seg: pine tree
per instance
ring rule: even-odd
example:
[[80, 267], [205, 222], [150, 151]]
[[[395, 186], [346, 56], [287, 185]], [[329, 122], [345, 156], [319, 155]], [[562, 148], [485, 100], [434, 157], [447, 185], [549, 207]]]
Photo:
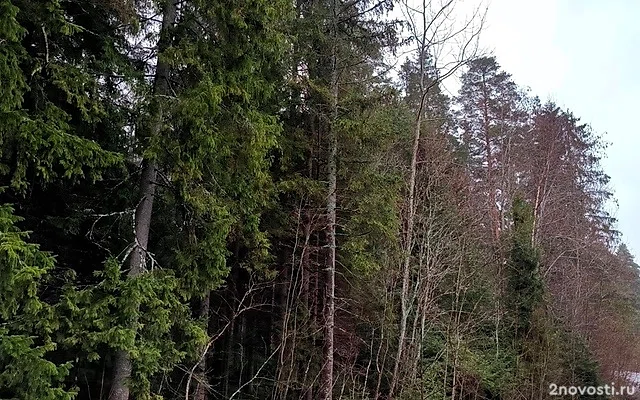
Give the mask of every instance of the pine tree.
[[509, 205], [513, 197], [513, 175], [519, 171], [513, 170], [511, 157], [520, 144], [519, 137], [527, 117], [523, 107], [523, 93], [515, 84], [508, 73], [501, 71], [498, 63], [491, 57], [484, 57], [472, 61], [462, 78], [462, 87], [457, 101], [461, 106], [460, 116], [461, 140], [468, 155], [471, 174], [484, 198], [488, 219], [486, 223], [495, 241], [499, 241], [501, 233], [507, 226], [505, 219]]
[[71, 362], [56, 362], [52, 355], [58, 345], [56, 336], [60, 329], [60, 324], [56, 317], [55, 308], [41, 299], [43, 295], [43, 284], [50, 280], [49, 275], [56, 262], [52, 255], [41, 250], [38, 245], [29, 242], [28, 234], [15, 227], [21, 220], [13, 214], [14, 210], [10, 206], [2, 205], [0, 212], [0, 396], [7, 398], [44, 399], [54, 400], [75, 398], [76, 389], [64, 384], [72, 366]]
[[512, 236], [512, 246], [510, 254], [508, 274], [508, 289], [507, 294], [508, 308], [512, 315], [513, 325], [513, 339], [517, 342], [527, 338], [535, 309], [541, 304], [543, 291], [542, 282], [540, 274], [539, 257], [532, 241], [533, 215], [533, 209], [527, 202], [519, 197], [515, 197], [512, 210], [514, 224]]

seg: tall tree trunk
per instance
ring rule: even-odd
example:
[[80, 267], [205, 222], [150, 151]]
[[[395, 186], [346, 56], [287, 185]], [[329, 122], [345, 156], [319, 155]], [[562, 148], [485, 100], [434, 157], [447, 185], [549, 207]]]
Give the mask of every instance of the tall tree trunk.
[[493, 153], [491, 139], [491, 129], [488, 105], [489, 95], [487, 90], [485, 77], [483, 73], [482, 81], [483, 99], [483, 124], [485, 144], [485, 157], [487, 164], [487, 169], [486, 173], [487, 177], [487, 184], [489, 208], [489, 213], [491, 221], [491, 231], [496, 244], [497, 244], [500, 238], [500, 218], [496, 203], [496, 190], [493, 173], [494, 167]]
[[406, 206], [406, 229], [404, 237], [404, 250], [402, 272], [401, 306], [400, 327], [395, 363], [388, 397], [392, 400], [398, 383], [401, 363], [405, 344], [407, 328], [407, 323], [411, 307], [410, 303], [411, 297], [409, 293], [410, 282], [411, 258], [413, 247], [413, 234], [415, 222], [415, 191], [421, 132], [421, 128], [423, 117], [423, 112], [428, 91], [425, 87], [424, 72], [424, 45], [418, 49], [420, 56], [420, 103], [416, 112], [411, 159]]
[[[145, 269], [154, 197], [156, 186], [157, 165], [152, 160], [144, 159], [140, 185], [140, 200], [135, 213], [135, 247], [130, 256], [128, 278], [132, 279], [144, 273]], [[128, 400], [130, 391], [128, 385], [132, 372], [132, 363], [129, 353], [124, 350], [118, 350], [115, 357], [113, 375], [113, 381], [108, 400]], [[177, 4], [174, 0], [168, 0], [164, 9], [160, 40], [158, 46], [159, 53], [166, 49], [170, 41], [169, 31], [175, 21]], [[154, 95], [167, 95], [169, 91], [168, 81], [170, 73], [169, 65], [158, 58], [153, 91]], [[162, 111], [159, 107], [150, 133], [152, 137], [160, 132], [162, 125]], [[131, 326], [135, 325], [136, 321], [132, 321]]]
[[[231, 320], [227, 334], [226, 348], [225, 351], [226, 364], [224, 365], [223, 380], [223, 391], [225, 398], [229, 398], [231, 392], [230, 383], [230, 376], [231, 372], [235, 367], [235, 358], [234, 351], [236, 323], [236, 319], [233, 313], [234, 308], [230, 308], [229, 317]], [[231, 303], [235, 308], [235, 300]]]
[[392, 399], [399, 379], [400, 366], [406, 339], [407, 323], [410, 311], [410, 297], [409, 293], [411, 261], [411, 256], [413, 245], [413, 232], [415, 216], [415, 186], [417, 166], [418, 153], [420, 138], [420, 128], [422, 117], [420, 112], [417, 118], [414, 130], [414, 136], [409, 183], [407, 205], [407, 217], [405, 237], [405, 245], [402, 272], [401, 306], [400, 327], [395, 363], [389, 394], [389, 398]]
[[[197, 384], [196, 389], [194, 395], [194, 400], [207, 400], [207, 388], [206, 365], [208, 357], [205, 354], [200, 361], [196, 370], [196, 374]], [[208, 329], [209, 321], [210, 299], [210, 292], [207, 292], [201, 303], [199, 314], [200, 318], [202, 318], [206, 321], [207, 331]]]
[[337, 106], [338, 100], [337, 33], [337, 13], [338, 9], [337, 0], [333, 0], [332, 21], [332, 33], [334, 42], [332, 48], [331, 95], [331, 123], [329, 127], [328, 183], [327, 209], [328, 225], [327, 229], [328, 247], [328, 255], [326, 265], [324, 319], [324, 334], [323, 357], [319, 395], [321, 400], [332, 400], [334, 349], [335, 303], [336, 238], [336, 216], [337, 194], [337, 124], [338, 110]]

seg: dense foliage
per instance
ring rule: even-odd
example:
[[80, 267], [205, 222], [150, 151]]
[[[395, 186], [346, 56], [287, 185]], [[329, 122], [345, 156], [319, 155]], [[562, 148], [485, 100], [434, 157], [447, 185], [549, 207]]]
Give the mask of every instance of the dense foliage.
[[[550, 385], [621, 384], [640, 364], [640, 282], [638, 268], [605, 209], [612, 196], [599, 162], [605, 148], [599, 137], [571, 113], [529, 95], [491, 58], [467, 52], [452, 62], [439, 59], [441, 46], [473, 47], [477, 31], [462, 40], [449, 25], [453, 2], [412, 7], [388, 0], [242, 0], [238, 1], [174, 0], [0, 0], [0, 399], [446, 399], [543, 399]], [[460, 72], [462, 85], [456, 98], [445, 95], [441, 81]], [[396, 22], [387, 15], [395, 7], [404, 7], [406, 20]]]

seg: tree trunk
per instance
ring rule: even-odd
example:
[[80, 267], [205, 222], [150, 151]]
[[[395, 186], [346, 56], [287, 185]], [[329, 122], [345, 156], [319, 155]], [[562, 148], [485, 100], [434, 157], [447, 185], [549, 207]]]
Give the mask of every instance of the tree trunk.
[[[153, 160], [144, 159], [140, 185], [140, 200], [135, 213], [135, 247], [130, 256], [128, 278], [132, 279], [142, 274], [146, 269], [147, 251], [156, 183], [157, 166]], [[129, 391], [128, 382], [132, 373], [132, 365], [129, 353], [124, 350], [118, 350], [115, 357], [113, 375], [113, 381], [108, 400], [129, 400]], [[176, 3], [171, 0], [166, 3], [163, 15], [160, 40], [158, 46], [159, 53], [168, 47], [170, 40], [168, 33], [175, 20], [176, 14]], [[154, 86], [154, 95], [166, 95], [168, 91], [168, 82], [170, 71], [169, 66], [158, 58]], [[159, 106], [150, 134], [157, 135], [162, 127], [162, 111]], [[136, 321], [132, 321], [131, 325], [135, 327]]]
[[491, 221], [491, 231], [496, 244], [499, 242], [500, 236], [500, 219], [496, 203], [496, 190], [493, 173], [494, 165], [491, 137], [491, 129], [488, 105], [489, 93], [488, 95], [484, 74], [483, 76], [482, 84], [483, 96], [483, 122], [485, 145], [485, 159], [487, 163], [487, 172], [486, 170], [487, 179], [488, 201], [489, 213]]
[[[194, 400], [207, 400], [207, 388], [206, 365], [208, 357], [205, 354], [200, 361], [196, 370], [196, 376], [197, 384], [196, 389], [194, 395]], [[208, 328], [209, 315], [210, 303], [210, 292], [208, 292], [203, 299], [201, 303], [200, 312], [200, 318], [206, 319], [205, 320]]]
[[337, 123], [338, 111], [337, 107], [338, 97], [337, 41], [337, 0], [333, 0], [332, 32], [334, 37], [334, 43], [332, 47], [331, 98], [331, 108], [332, 112], [331, 123], [329, 127], [328, 183], [327, 210], [328, 224], [327, 228], [328, 248], [329, 252], [326, 263], [324, 321], [323, 364], [322, 366], [319, 397], [322, 400], [332, 400], [334, 352], [335, 299], [336, 238], [336, 216], [337, 194]]
[[[235, 366], [234, 343], [235, 338], [236, 322], [235, 316], [233, 314], [233, 307], [229, 313], [229, 317], [231, 320], [228, 331], [227, 336], [226, 347], [225, 352], [226, 364], [224, 365], [223, 380], [223, 391], [225, 398], [228, 398], [232, 392], [230, 388], [230, 375], [232, 370]], [[231, 303], [235, 306], [235, 301]]]
[[[420, 58], [420, 91], [421, 97], [419, 106], [416, 112], [409, 179], [407, 191], [406, 211], [406, 229], [404, 237], [404, 250], [402, 270], [401, 309], [400, 329], [395, 362], [389, 393], [389, 398], [392, 399], [399, 379], [400, 366], [404, 348], [404, 343], [406, 339], [407, 323], [410, 311], [410, 297], [409, 293], [411, 261], [411, 256], [413, 248], [413, 233], [415, 221], [415, 191], [420, 140], [423, 111], [427, 93], [424, 80], [424, 60], [422, 56]], [[423, 48], [419, 52], [421, 53], [425, 52]]]

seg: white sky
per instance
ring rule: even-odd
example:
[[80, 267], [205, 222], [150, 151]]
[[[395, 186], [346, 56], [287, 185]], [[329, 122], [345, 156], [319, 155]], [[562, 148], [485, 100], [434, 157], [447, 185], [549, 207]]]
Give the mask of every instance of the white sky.
[[538, 95], [542, 101], [550, 99], [562, 107], [571, 111], [585, 123], [590, 124], [596, 133], [602, 134], [605, 141], [610, 143], [603, 165], [605, 172], [611, 176], [611, 186], [620, 207], [612, 208], [612, 212], [618, 219], [618, 229], [622, 231], [624, 241], [638, 260], [640, 256], [640, 209], [635, 206], [640, 197], [640, 138], [637, 121], [640, 114], [640, 0], [491, 0], [487, 17], [486, 28], [481, 37], [482, 46], [493, 53], [504, 70], [512, 74], [514, 81], [524, 87], [530, 87], [533, 95]]

